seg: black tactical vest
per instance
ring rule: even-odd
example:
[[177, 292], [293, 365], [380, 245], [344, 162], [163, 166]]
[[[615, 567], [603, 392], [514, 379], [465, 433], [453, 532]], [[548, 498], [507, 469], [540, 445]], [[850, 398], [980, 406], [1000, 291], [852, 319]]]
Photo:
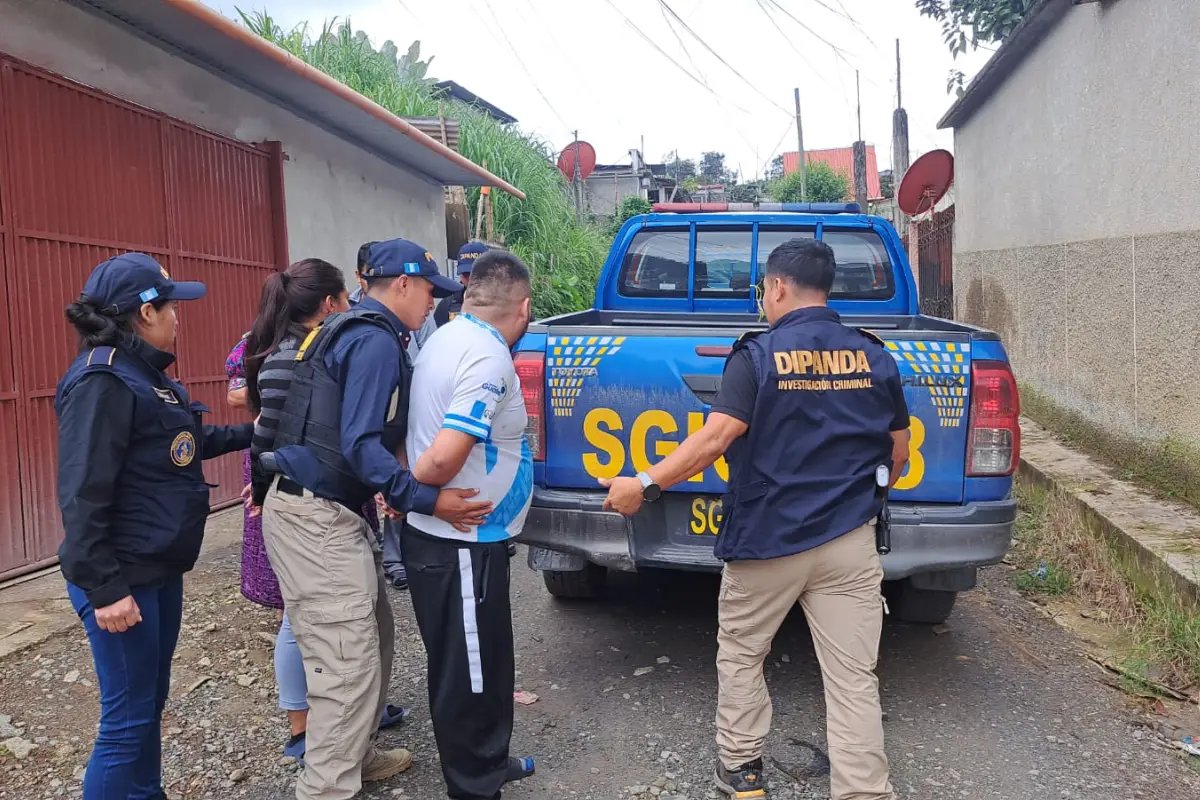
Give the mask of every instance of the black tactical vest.
[[[293, 445], [304, 445], [327, 473], [328, 484], [338, 486], [338, 498], [355, 512], [374, 495], [375, 489], [361, 482], [342, 454], [340, 431], [342, 413], [342, 390], [337, 380], [330, 375], [325, 365], [325, 354], [346, 326], [368, 324], [377, 326], [399, 341], [395, 330], [382, 313], [359, 305], [345, 312], [332, 315], [310, 333], [298, 350], [292, 380], [275, 436], [274, 451]], [[383, 428], [382, 444], [390, 452], [396, 452], [403, 443], [406, 435], [408, 412], [408, 386], [411, 376], [411, 365], [405, 350], [400, 347], [401, 379], [392, 396]]]

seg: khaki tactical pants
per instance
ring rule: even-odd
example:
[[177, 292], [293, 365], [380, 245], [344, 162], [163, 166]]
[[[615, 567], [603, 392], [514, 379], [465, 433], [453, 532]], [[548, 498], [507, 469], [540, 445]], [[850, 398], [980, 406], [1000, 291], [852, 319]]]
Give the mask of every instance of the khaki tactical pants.
[[832, 800], [894, 800], [884, 747], [878, 680], [875, 673], [884, 610], [880, 590], [883, 573], [871, 526], [864, 526], [812, 550], [772, 560], [728, 562], [724, 568], [719, 604], [717, 741], [721, 762], [730, 770], [760, 757], [772, 720], [771, 704], [762, 667], [776, 633], [791, 608], [798, 602], [806, 615], [822, 673], [827, 711], [827, 733], [831, 771]]
[[306, 740], [305, 769], [298, 774], [296, 800], [348, 800], [360, 791], [363, 764], [383, 713], [394, 654], [394, 616], [385, 590], [379, 547], [365, 519], [339, 504], [304, 493], [303, 498], [271, 488], [263, 507], [264, 539], [306, 671], [309, 710]]

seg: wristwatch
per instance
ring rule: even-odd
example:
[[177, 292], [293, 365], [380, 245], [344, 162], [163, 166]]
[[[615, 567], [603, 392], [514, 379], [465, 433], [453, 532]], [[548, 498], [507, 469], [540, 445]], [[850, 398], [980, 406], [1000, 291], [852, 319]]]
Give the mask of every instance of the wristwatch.
[[643, 499], [647, 502], [655, 502], [662, 496], [662, 488], [652, 480], [647, 472], [639, 472], [636, 477], [641, 482], [643, 489]]

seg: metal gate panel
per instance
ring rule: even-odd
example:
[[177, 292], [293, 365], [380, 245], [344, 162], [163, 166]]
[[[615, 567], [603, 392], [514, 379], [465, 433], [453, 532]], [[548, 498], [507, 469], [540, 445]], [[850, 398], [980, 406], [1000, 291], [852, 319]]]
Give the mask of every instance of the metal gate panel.
[[150, 113], [30, 69], [14, 64], [10, 70], [8, 102], [15, 111], [7, 121], [13, 175], [10, 190], [18, 236], [47, 236], [55, 240], [95, 243], [162, 254], [168, 246], [160, 120]]
[[18, 334], [22, 431], [20, 454], [26, 554], [32, 562], [53, 556], [61, 539], [61, 523], [56, 490], [57, 421], [53, 405], [57, 382], [78, 350], [78, 339], [64, 317], [65, 306], [75, 298], [94, 265], [120, 252], [116, 248], [52, 241], [41, 237], [17, 237], [15, 252], [16, 269], [9, 284], [13, 290], [9, 313]]
[[942, 212], [936, 212], [917, 226], [918, 234], [919, 307], [923, 314], [952, 320], [954, 314], [953, 297], [953, 242], [955, 211], [952, 206]]
[[[114, 254], [134, 250], [154, 254], [177, 279], [203, 280], [210, 296], [181, 308], [177, 374], [194, 398], [213, 408], [212, 423], [236, 423], [247, 418], [226, 405], [223, 365], [229, 350], [254, 319], [263, 279], [286, 262], [286, 232], [282, 218], [282, 152], [277, 143], [257, 148], [233, 142], [0, 56], [0, 288], [0, 313], [6, 313], [0, 337], [0, 578], [32, 568], [53, 557], [62, 536], [56, 494], [56, 422], [52, 402], [58, 379], [77, 350], [76, 337], [63, 317], [64, 306], [76, 297], [91, 267]], [[216, 504], [236, 499], [242, 484], [240, 453], [205, 465]]]
[[[11, 314], [5, 314], [0, 323], [0, 575], [10, 565], [26, 563], [22, 513], [21, 485], [18, 455], [18, 398], [12, 328], [14, 321]], [[0, 297], [6, 298], [13, 297], [7, 266], [12, 243], [7, 209], [0, 196]], [[0, 187], [6, 181], [6, 163], [3, 157], [3, 138], [0, 136]], [[0, 310], [11, 304], [0, 301]], [[0, 108], [4, 102], [0, 93]]]
[[[226, 378], [222, 368], [229, 352], [254, 319], [263, 282], [275, 269], [275, 244], [271, 223], [271, 156], [268, 150], [253, 148], [225, 140], [195, 129], [168, 122], [165, 130], [168, 158], [168, 175], [175, 206], [172, 229], [173, 277], [204, 282], [209, 290], [204, 298], [179, 309], [181, 322], [177, 349], [180, 376], [192, 397], [213, 409], [209, 421], [215, 424], [232, 424], [246, 421], [245, 412], [230, 408], [226, 401]], [[205, 473], [213, 488], [212, 503], [219, 504], [238, 498], [242, 485], [242, 454], [232, 454], [205, 464]]]

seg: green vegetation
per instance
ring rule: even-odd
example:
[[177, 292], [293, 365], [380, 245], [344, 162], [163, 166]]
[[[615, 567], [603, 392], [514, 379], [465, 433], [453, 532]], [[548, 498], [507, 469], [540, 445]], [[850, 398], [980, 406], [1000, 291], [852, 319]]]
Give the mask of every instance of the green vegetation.
[[1194, 598], [1188, 597], [1171, 578], [1157, 574], [1117, 540], [1107, 535], [1100, 521], [1086, 516], [1077, 500], [1061, 492], [1051, 490], [1022, 476], [1015, 485], [1020, 511], [1014, 533], [1015, 545], [1008, 559], [1018, 570], [1015, 580], [1017, 588], [1034, 595], [1073, 596], [1081, 604], [1083, 614], [1115, 625], [1131, 639], [1131, 649], [1117, 656], [1123, 675], [1144, 689], [1165, 686], [1184, 693], [1200, 685], [1200, 616]]
[[[807, 202], [839, 202], [847, 199], [850, 195], [850, 181], [847, 176], [822, 162], [814, 162], [806, 166], [807, 189]], [[767, 188], [768, 192], [773, 199], [780, 202], [800, 202], [802, 182], [798, 171], [784, 176], [770, 183]]]
[[1021, 383], [1020, 388], [1022, 412], [1059, 436], [1068, 444], [1097, 457], [1116, 470], [1118, 477], [1140, 484], [1163, 496], [1180, 500], [1200, 509], [1200, 448], [1180, 439], [1166, 438], [1155, 441], [1141, 441], [1120, 435], [1092, 422], [1080, 414], [1063, 408], [1027, 383]]
[[621, 200], [614, 216], [607, 228], [606, 232], [609, 238], [614, 238], [622, 225], [631, 217], [641, 214], [649, 214], [652, 210], [652, 204], [647, 200], [639, 196], [630, 196]]
[[[475, 108], [451, 101], [446, 114], [460, 121], [460, 152], [523, 191], [528, 198], [523, 201], [496, 190], [492, 192], [497, 237], [503, 236], [505, 246], [525, 259], [534, 277], [534, 314], [539, 318], [589, 307], [609, 243], [598, 229], [588, 224], [577, 224], [562, 175], [554, 165], [549, 145], [502, 125]], [[415, 42], [402, 57], [390, 40], [376, 52], [364, 32], [353, 33], [350, 21], [326, 20], [318, 36], [312, 38], [307, 23], [285, 31], [265, 10], [248, 13], [239, 10], [244, 26], [401, 117], [437, 117], [439, 105], [432, 81], [427, 75], [430, 62], [419, 59], [419, 42]], [[474, 214], [479, 194], [478, 188], [467, 189], [469, 207]]]
[[[944, 41], [955, 59], [969, 49], [974, 50], [982, 43], [1001, 43], [1009, 37], [1039, 0], [914, 0], [920, 15], [932, 18], [941, 24]], [[964, 91], [964, 73], [955, 69], [950, 72], [947, 84], [947, 93], [956, 92], [960, 97]]]

